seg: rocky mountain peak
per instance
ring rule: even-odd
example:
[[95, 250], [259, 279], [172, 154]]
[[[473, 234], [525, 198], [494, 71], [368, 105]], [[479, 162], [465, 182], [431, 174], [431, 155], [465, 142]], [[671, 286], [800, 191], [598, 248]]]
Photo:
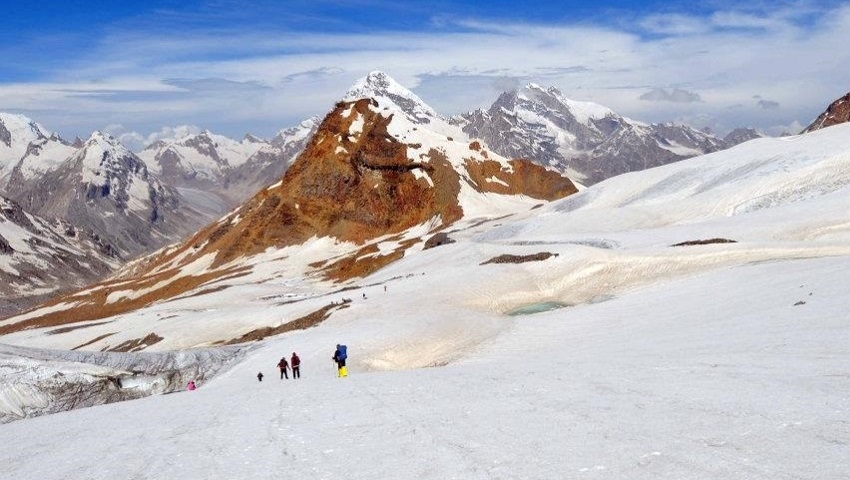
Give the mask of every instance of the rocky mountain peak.
[[423, 124], [431, 123], [435, 119], [441, 119], [440, 115], [415, 94], [382, 71], [373, 71], [363, 78], [357, 81], [347, 92], [343, 97], [343, 101], [353, 101], [365, 98], [371, 98], [377, 101], [381, 107], [399, 111], [403, 113], [416, 123]]
[[819, 115], [812, 124], [811, 124], [801, 133], [806, 133], [842, 123], [850, 122], [850, 93], [847, 94], [831, 103], [824, 112]]
[[[368, 274], [404, 256], [406, 250], [425, 240], [422, 235], [448, 227], [463, 219], [473, 221], [526, 211], [546, 200], [555, 200], [576, 192], [575, 184], [560, 174], [524, 160], [508, 160], [492, 152], [478, 142], [468, 142], [457, 128], [452, 138], [383, 108], [374, 98], [362, 98], [354, 101], [338, 103], [322, 122], [304, 150], [277, 183], [264, 188], [230, 214], [203, 229], [184, 242], [149, 257], [117, 284], [103, 283], [92, 298], [95, 305], [102, 302], [114, 291], [148, 285], [155, 276], [156, 287], [147, 290], [145, 295], [77, 313], [89, 318], [118, 313], [180, 294], [224, 276], [245, 274], [266, 253], [291, 246], [293, 256], [316, 240], [340, 245], [340, 251], [309, 265], [311, 273], [333, 281], [344, 281]], [[388, 253], [377, 247], [380, 238], [409, 235], [408, 239], [397, 242]], [[204, 270], [192, 276], [182, 275], [182, 267], [201, 261]]]
[[50, 133], [31, 119], [23, 115], [0, 112], [0, 184], [5, 183], [6, 178], [12, 168], [26, 152], [28, 147], [31, 142], [50, 137]]

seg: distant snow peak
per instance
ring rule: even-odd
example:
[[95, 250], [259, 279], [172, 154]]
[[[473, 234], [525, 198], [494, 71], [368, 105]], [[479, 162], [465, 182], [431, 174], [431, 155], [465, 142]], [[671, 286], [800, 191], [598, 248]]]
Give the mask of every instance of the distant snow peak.
[[0, 184], [5, 183], [12, 168], [21, 158], [25, 154], [30, 143], [39, 140], [50, 137], [51, 133], [29, 118], [23, 115], [0, 112]]
[[556, 169], [589, 184], [620, 174], [661, 165], [693, 156], [714, 151], [728, 147], [723, 140], [685, 126], [669, 124], [650, 125], [627, 118], [602, 105], [569, 99], [556, 88], [530, 83], [516, 90], [505, 92], [486, 110], [480, 109], [463, 116], [463, 131], [471, 138], [482, 139], [493, 151], [510, 158], [529, 158], [539, 164]]

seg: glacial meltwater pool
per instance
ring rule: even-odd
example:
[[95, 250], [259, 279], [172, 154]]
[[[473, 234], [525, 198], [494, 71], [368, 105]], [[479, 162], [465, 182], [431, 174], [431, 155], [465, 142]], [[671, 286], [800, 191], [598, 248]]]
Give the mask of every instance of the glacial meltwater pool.
[[548, 301], [544, 302], [540, 302], [521, 306], [507, 312], [508, 316], [516, 316], [540, 313], [572, 306], [573, 305], [555, 301]]

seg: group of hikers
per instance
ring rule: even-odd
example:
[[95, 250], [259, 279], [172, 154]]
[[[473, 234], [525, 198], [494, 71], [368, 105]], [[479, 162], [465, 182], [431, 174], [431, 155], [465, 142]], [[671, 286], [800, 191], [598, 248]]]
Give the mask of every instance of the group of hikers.
[[[300, 378], [300, 370], [301, 360], [297, 353], [293, 352], [289, 361], [285, 356], [281, 358], [276, 367], [280, 370], [280, 379], [289, 379], [290, 370], [292, 375], [292, 379]], [[337, 344], [332, 359], [335, 363], [337, 367], [338, 377], [342, 378], [348, 376], [346, 365], [347, 355], [347, 345]], [[196, 386], [194, 380], [187, 383], [187, 390], [195, 390]], [[257, 375], [258, 381], [262, 382], [264, 375], [261, 371]]]
[[294, 351], [291, 356], [291, 360], [292, 361], [288, 362], [285, 356], [281, 358], [277, 366], [280, 370], [280, 379], [290, 379], [287, 372], [291, 365], [292, 377], [293, 379], [300, 378], [300, 359]]
[[[289, 372], [291, 368], [292, 379], [300, 378], [300, 369], [301, 361], [297, 354], [293, 352], [290, 361], [285, 356], [281, 358], [276, 367], [280, 370], [280, 379], [289, 379]], [[337, 344], [336, 349], [332, 357], [337, 367], [338, 377], [342, 378], [348, 376], [346, 365], [347, 355], [347, 345]], [[262, 382], [264, 376], [262, 372], [258, 372], [257, 377], [258, 381]]]

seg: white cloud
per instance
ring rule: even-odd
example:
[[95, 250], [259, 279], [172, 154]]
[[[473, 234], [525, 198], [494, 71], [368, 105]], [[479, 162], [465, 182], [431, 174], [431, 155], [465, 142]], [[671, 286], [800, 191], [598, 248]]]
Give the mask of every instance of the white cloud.
[[[306, 117], [325, 113], [355, 79], [373, 69], [383, 69], [414, 90], [422, 82], [424, 99], [441, 112], [452, 114], [474, 108], [498, 94], [490, 85], [531, 81], [556, 86], [571, 98], [598, 102], [636, 119], [655, 121], [710, 115], [724, 129], [744, 125], [763, 127], [815, 116], [848, 88], [842, 68], [850, 62], [850, 50], [845, 48], [850, 38], [850, 7], [820, 10], [812, 17], [813, 7], [796, 9], [792, 7], [720, 11], [704, 18], [681, 16], [651, 16], [623, 26], [497, 24], [463, 21], [453, 33], [448, 22], [436, 33], [386, 32], [373, 34], [269, 33], [232, 34], [222, 45], [221, 34], [194, 35], [190, 38], [134, 35], [110, 37], [75, 69], [68, 69], [50, 82], [27, 84], [0, 84], [0, 108], [25, 111], [48, 127], [67, 134], [109, 123], [128, 125], [128, 132], [159, 131], [160, 125], [198, 125], [236, 137], [248, 131], [267, 136]], [[703, 102], [645, 101], [639, 97], [664, 88], [670, 99], [700, 98]], [[757, 92], [783, 108], [765, 110], [751, 99]], [[210, 55], [223, 49], [225, 55]], [[493, 83], [480, 80], [492, 76]]]
[[162, 127], [159, 131], [154, 132], [144, 135], [135, 131], [128, 131], [122, 124], [110, 124], [103, 128], [103, 131], [113, 136], [132, 151], [137, 152], [157, 141], [164, 141], [169, 142], [181, 139], [187, 136], [200, 133], [202, 129], [195, 125], [183, 125]]

